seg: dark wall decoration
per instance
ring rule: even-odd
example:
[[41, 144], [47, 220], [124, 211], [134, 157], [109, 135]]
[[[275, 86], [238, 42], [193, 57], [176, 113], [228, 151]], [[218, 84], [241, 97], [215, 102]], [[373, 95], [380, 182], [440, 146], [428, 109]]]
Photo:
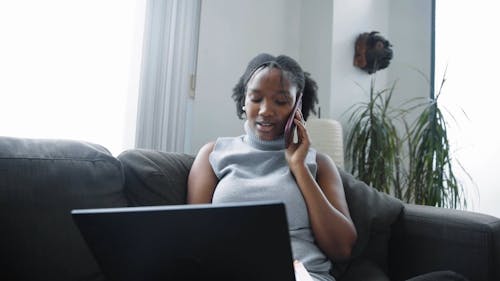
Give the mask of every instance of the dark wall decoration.
[[393, 56], [392, 46], [388, 40], [383, 37], [376, 30], [371, 32], [366, 32], [359, 35], [355, 43], [355, 48], [354, 65], [370, 74], [372, 74], [379, 70], [384, 69], [388, 66]]

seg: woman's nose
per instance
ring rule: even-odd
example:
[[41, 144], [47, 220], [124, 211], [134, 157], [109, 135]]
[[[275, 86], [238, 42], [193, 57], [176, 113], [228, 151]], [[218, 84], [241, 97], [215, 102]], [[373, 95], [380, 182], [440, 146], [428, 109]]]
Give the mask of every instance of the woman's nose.
[[272, 105], [271, 102], [263, 100], [260, 104], [259, 111], [259, 115], [265, 116], [269, 116], [272, 115], [273, 111]]

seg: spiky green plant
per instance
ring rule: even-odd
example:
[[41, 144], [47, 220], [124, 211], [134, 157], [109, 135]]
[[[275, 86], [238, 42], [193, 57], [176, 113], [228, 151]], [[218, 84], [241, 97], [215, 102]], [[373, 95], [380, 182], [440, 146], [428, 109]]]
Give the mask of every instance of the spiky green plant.
[[393, 122], [396, 116], [389, 106], [396, 84], [396, 82], [389, 88], [377, 91], [375, 89], [375, 78], [373, 75], [370, 86], [368, 102], [362, 102], [351, 107], [348, 111], [352, 111], [348, 120], [350, 127], [346, 142], [346, 154], [351, 166], [351, 173], [361, 180], [379, 190], [388, 193], [394, 190], [395, 196], [401, 198], [400, 169], [400, 160], [401, 142], [396, 127]]
[[448, 140], [447, 125], [445, 118], [438, 104], [438, 99], [446, 79], [443, 77], [438, 93], [425, 107], [409, 130], [408, 137], [409, 162], [408, 179], [408, 186], [405, 192], [405, 201], [417, 204], [453, 208], [466, 206], [466, 201], [463, 187], [454, 174], [453, 169], [450, 145]]

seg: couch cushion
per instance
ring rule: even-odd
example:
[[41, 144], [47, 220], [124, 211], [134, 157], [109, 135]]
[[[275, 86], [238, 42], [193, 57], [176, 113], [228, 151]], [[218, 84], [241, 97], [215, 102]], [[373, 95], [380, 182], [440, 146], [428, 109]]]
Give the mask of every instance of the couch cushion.
[[390, 281], [390, 280], [385, 272], [383, 272], [380, 266], [369, 260], [365, 259], [359, 259], [349, 264], [349, 269], [339, 276], [335, 276], [337, 281]]
[[74, 223], [69, 212], [73, 209], [126, 206], [126, 200], [122, 192], [123, 173], [120, 162], [101, 146], [85, 142], [62, 140], [41, 140], [0, 137], [0, 223], [1, 227], [0, 256], [1, 280], [103, 280], [99, 269]]
[[125, 151], [118, 156], [124, 167], [125, 181], [124, 187], [126, 196], [132, 206], [168, 205], [175, 204], [182, 204], [186, 203], [187, 179], [194, 157], [186, 154], [163, 152], [145, 149], [134, 149]]
[[[352, 175], [339, 168], [339, 170], [343, 183], [347, 201], [352, 219], [356, 227], [358, 238], [353, 250], [351, 260], [358, 260], [367, 259], [372, 261], [387, 272], [388, 241], [390, 237], [391, 225], [395, 222], [402, 210], [403, 204], [400, 200], [379, 191], [354, 178]], [[337, 265], [337, 273], [348, 267], [346, 263]]]

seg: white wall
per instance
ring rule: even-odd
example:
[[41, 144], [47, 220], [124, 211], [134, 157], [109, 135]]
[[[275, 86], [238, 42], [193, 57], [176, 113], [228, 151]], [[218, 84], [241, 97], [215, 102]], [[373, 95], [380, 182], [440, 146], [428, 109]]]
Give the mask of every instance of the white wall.
[[319, 85], [319, 98], [322, 111], [322, 117], [340, 120], [346, 119], [347, 115], [342, 115], [353, 104], [367, 99], [366, 93], [357, 84], [368, 90], [370, 81], [369, 75], [353, 66], [354, 42], [357, 36], [363, 32], [378, 31], [393, 43], [395, 56], [388, 69], [377, 72], [377, 85], [381, 88], [388, 86], [393, 79], [400, 79], [396, 101], [409, 99], [415, 96], [426, 96], [429, 90], [419, 89], [426, 86], [416, 72], [410, 71], [408, 66], [419, 68], [430, 76], [430, 38], [431, 0], [420, 1], [408, 0], [362, 0], [342, 1], [320, 0], [209, 0], [202, 3], [196, 96], [193, 105], [193, 114], [191, 142], [191, 153], [195, 153], [203, 144], [220, 136], [234, 136], [242, 133], [242, 121], [236, 117], [235, 105], [231, 97], [231, 90], [244, 70], [248, 61], [259, 52], [268, 52], [272, 54], [287, 54], [298, 60], [305, 70], [310, 72]]
[[249, 60], [258, 53], [267, 52], [274, 54], [281, 53], [297, 56], [299, 51], [299, 40], [298, 36], [299, 24], [298, 20], [300, 3], [298, 0], [270, 0], [242, 1], [211, 0], [202, 2], [196, 90], [196, 94], [193, 107], [194, 114], [191, 152], [196, 152], [204, 143], [214, 140], [219, 136], [234, 136], [242, 134], [242, 121], [237, 118], [235, 104], [231, 97], [232, 89], [244, 71]]
[[191, 153], [196, 153], [202, 145], [221, 136], [235, 136], [243, 133], [243, 122], [237, 118], [235, 104], [231, 97], [232, 89], [244, 71], [249, 60], [259, 53], [266, 52], [274, 55], [285, 54], [297, 59], [304, 69], [312, 73], [321, 88], [326, 90], [320, 90], [320, 101], [329, 99], [329, 64], [324, 63], [330, 56], [331, 13], [331, 1], [327, 0], [260, 0], [246, 1], [211, 0], [202, 2], [200, 34], [197, 75], [196, 96], [194, 100], [191, 141]]
[[431, 59], [432, 43], [431, 39], [432, 29], [432, 0], [421, 1], [407, 0], [391, 0], [389, 15], [389, 26], [388, 33], [395, 55], [388, 70], [388, 82], [391, 83], [397, 79], [396, 89], [393, 99], [394, 104], [399, 104], [412, 98], [421, 97], [425, 98], [429, 97], [430, 93], [431, 66]]
[[332, 75], [330, 62], [332, 57], [332, 24], [333, 16], [332, 12], [333, 6], [333, 2], [329, 0], [302, 0], [301, 3], [300, 41], [299, 39], [300, 46], [298, 59], [305, 72], [310, 72], [312, 77], [318, 83], [318, 95], [319, 103], [318, 105], [321, 109], [321, 117], [328, 118], [330, 111], [331, 79]]
[[[379, 89], [387, 87], [397, 80], [397, 87], [393, 97], [395, 106], [414, 97], [427, 97], [429, 93], [429, 85], [414, 68], [423, 72], [430, 78], [431, 34], [431, 0], [420, 1], [406, 0], [357, 0], [353, 1], [334, 1], [333, 18], [332, 78], [331, 83], [332, 93], [330, 99], [331, 117], [342, 121], [348, 117], [345, 113], [349, 106], [357, 102], [367, 100], [366, 92], [369, 88], [371, 76], [353, 66], [354, 43], [358, 35], [363, 32], [378, 31], [391, 42], [394, 55], [389, 67], [376, 73], [376, 85]], [[360, 84], [362, 88], [355, 84]]]
[[[331, 63], [332, 71], [331, 85], [332, 91], [330, 99], [330, 114], [331, 118], [336, 119], [344, 123], [342, 119], [347, 119], [348, 115], [343, 115], [349, 107], [355, 103], [366, 100], [368, 97], [362, 89], [369, 90], [370, 79], [370, 75], [353, 66], [354, 48], [354, 44], [356, 39], [359, 34], [364, 32], [379, 31], [386, 39], [388, 35], [388, 20], [389, 0], [354, 0], [352, 1], [334, 1], [333, 14], [332, 55], [332, 59]], [[386, 83], [386, 70], [382, 70], [377, 73], [378, 80], [382, 86]], [[362, 90], [357, 84], [361, 84]]]

